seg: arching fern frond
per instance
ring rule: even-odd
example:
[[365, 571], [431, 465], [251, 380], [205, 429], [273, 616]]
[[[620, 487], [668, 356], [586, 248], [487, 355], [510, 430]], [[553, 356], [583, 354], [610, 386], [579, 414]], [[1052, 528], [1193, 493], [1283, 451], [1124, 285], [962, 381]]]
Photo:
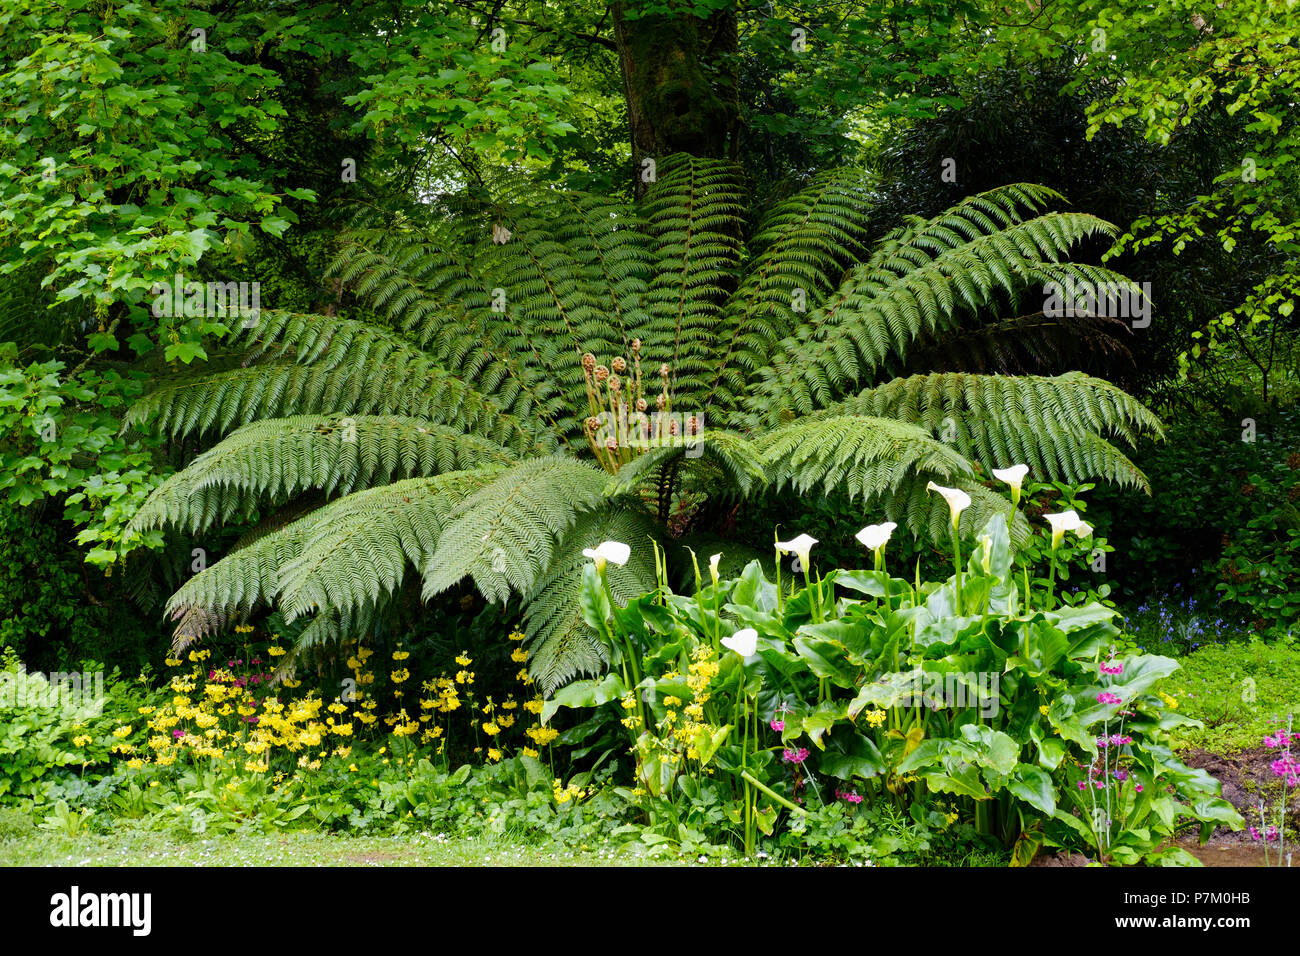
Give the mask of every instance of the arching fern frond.
[[893, 492], [905, 482], [923, 474], [943, 478], [972, 474], [971, 465], [962, 455], [938, 441], [920, 427], [888, 418], [857, 416], [830, 416], [800, 421], [768, 433], [758, 442], [773, 490], [789, 485], [802, 494], [818, 486], [826, 493], [839, 486], [853, 499], [860, 497], [870, 500]]
[[438, 594], [469, 575], [487, 600], [505, 602], [512, 592], [527, 593], [555, 557], [559, 540], [581, 513], [604, 501], [605, 474], [593, 466], [562, 455], [530, 460], [504, 471], [485, 487], [467, 498], [451, 517], [434, 553], [423, 567], [425, 599]]
[[456, 429], [408, 418], [377, 416], [309, 416], [261, 420], [240, 428], [156, 488], [132, 520], [131, 527], [140, 530], [169, 524], [195, 533], [231, 516], [222, 509], [235, 509], [261, 499], [278, 502], [311, 487], [331, 497], [405, 478], [514, 463], [514, 455], [485, 439], [465, 435]]
[[936, 373], [897, 379], [837, 404], [823, 414], [828, 416], [845, 414], [886, 416], [917, 425], [952, 445], [960, 453], [991, 468], [1017, 463], [1029, 464], [1038, 477], [1071, 481], [1101, 478], [1150, 490], [1145, 477], [1106, 437], [1118, 437], [1131, 444], [1142, 436], [1163, 434], [1159, 421], [1145, 406], [1110, 383], [1074, 371], [1058, 377], [1040, 377]]
[[581, 552], [610, 539], [629, 544], [632, 553], [625, 566], [607, 565], [606, 574], [615, 598], [624, 604], [656, 587], [652, 541], [661, 541], [664, 529], [641, 513], [610, 504], [582, 514], [564, 537], [555, 560], [528, 596], [525, 613], [527, 646], [530, 653], [530, 672], [548, 694], [565, 681], [581, 673], [597, 673], [609, 659], [601, 638], [584, 622], [578, 600], [584, 567], [590, 562]]
[[319, 519], [308, 527], [300, 552], [280, 567], [276, 598], [287, 620], [329, 608], [345, 611], [374, 604], [397, 589], [409, 567], [421, 568], [433, 554], [457, 509], [470, 497], [489, 485], [501, 471], [498, 467], [481, 469], [403, 481], [351, 494], [315, 512]]
[[248, 542], [186, 581], [167, 602], [167, 611], [181, 623], [176, 632], [192, 640], [219, 629], [280, 596], [290, 617], [322, 608], [346, 609], [373, 604], [400, 583], [408, 560], [418, 568], [436, 542], [447, 515], [466, 495], [487, 483], [494, 472], [486, 470], [410, 479], [346, 496], [280, 528], [271, 530]]
[[712, 488], [713, 493], [725, 496], [729, 494], [747, 495], [766, 483], [766, 476], [759, 462], [759, 451], [755, 445], [737, 432], [707, 428], [688, 440], [690, 444], [678, 443], [648, 450], [632, 461], [622, 466], [606, 485], [605, 494], [610, 497], [634, 492], [657, 480], [657, 472], [671, 462], [703, 458], [714, 463], [725, 477], [726, 485]]
[[150, 421], [160, 430], [180, 437], [224, 432], [259, 419], [284, 417], [301, 414], [398, 415], [451, 425], [524, 455], [547, 438], [531, 422], [506, 412], [497, 401], [467, 386], [458, 376], [442, 368], [397, 334], [356, 321], [263, 312], [244, 362], [254, 364], [210, 373], [185, 374], [164, 382], [131, 406], [125, 424], [138, 427]]
[[715, 388], [723, 389], [722, 404], [729, 405], [744, 391], [744, 376], [767, 364], [773, 346], [791, 333], [836, 288], [846, 265], [860, 258], [867, 219], [868, 199], [862, 171], [842, 168], [819, 175], [809, 186], [774, 207], [749, 245], [753, 257], [736, 292], [728, 299], [717, 336], [725, 349], [714, 376]]
[[888, 360], [904, 360], [915, 339], [955, 328], [961, 317], [995, 305], [999, 294], [1014, 301], [1031, 285], [1076, 274], [1080, 282], [1093, 273], [1058, 261], [1077, 241], [1099, 233], [1112, 234], [1115, 227], [1093, 216], [1075, 213], [1051, 213], [1019, 222], [1011, 211], [1018, 204], [1005, 199], [1012, 186], [968, 199], [929, 222], [883, 244], [868, 263], [853, 269], [835, 294], [797, 330], [774, 348], [768, 365], [759, 370], [760, 381], [747, 402], [743, 421], [777, 423], [794, 414], [806, 414], [826, 405], [863, 380], [873, 378]]

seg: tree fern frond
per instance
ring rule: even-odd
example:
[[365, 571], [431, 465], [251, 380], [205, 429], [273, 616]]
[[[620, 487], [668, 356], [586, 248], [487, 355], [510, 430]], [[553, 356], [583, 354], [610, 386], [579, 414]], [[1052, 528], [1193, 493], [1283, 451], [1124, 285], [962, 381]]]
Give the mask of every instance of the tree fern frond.
[[205, 529], [219, 519], [228, 521], [231, 511], [263, 498], [277, 502], [312, 487], [331, 497], [399, 479], [513, 463], [515, 457], [505, 449], [485, 439], [466, 435], [450, 427], [401, 417], [312, 415], [258, 421], [239, 429], [158, 486], [132, 520], [131, 528], [143, 529], [170, 524], [193, 533]]
[[870, 389], [821, 413], [829, 417], [843, 414], [883, 416], [916, 425], [948, 442], [961, 454], [990, 468], [1025, 462], [1039, 478], [1078, 481], [1097, 477], [1150, 490], [1145, 477], [1106, 437], [1118, 437], [1131, 444], [1144, 435], [1163, 436], [1159, 420], [1145, 406], [1112, 384], [1075, 371], [1056, 377], [1040, 377], [936, 373], [912, 376]]
[[263, 312], [244, 361], [251, 365], [207, 373], [185, 374], [164, 382], [131, 406], [125, 424], [138, 427], [147, 422], [178, 437], [222, 433], [255, 420], [303, 414], [396, 415], [453, 425], [524, 455], [546, 439], [531, 421], [507, 413], [497, 401], [472, 388], [394, 333], [356, 321]]
[[409, 479], [351, 494], [315, 512], [318, 520], [307, 526], [300, 552], [282, 565], [278, 576], [276, 598], [286, 620], [330, 608], [345, 611], [374, 604], [398, 588], [410, 565], [420, 569], [434, 552], [455, 513], [465, 500], [489, 485], [501, 472], [501, 468], [481, 468], [471, 471], [454, 472], [430, 478]]
[[279, 595], [290, 617], [321, 608], [345, 609], [373, 603], [400, 583], [407, 559], [419, 567], [436, 541], [446, 517], [465, 495], [484, 486], [494, 473], [485, 469], [402, 481], [352, 494], [326, 505], [282, 527], [259, 535], [189, 579], [168, 599], [167, 610], [190, 640], [212, 633]]
[[870, 261], [850, 271], [848, 279], [797, 331], [775, 346], [740, 419], [751, 426], [761, 421], [775, 424], [795, 413], [805, 414], [831, 403], [849, 388], [874, 375], [889, 358], [905, 358], [915, 339], [954, 328], [962, 314], [973, 314], [996, 303], [998, 293], [1014, 300], [1031, 285], [1073, 275], [1082, 282], [1092, 271], [1058, 261], [1076, 241], [1099, 233], [1112, 234], [1115, 227], [1093, 216], [1076, 213], [1050, 213], [1028, 220], [1017, 220], [1015, 202], [1003, 203], [998, 189], [964, 201], [924, 225], [912, 227], [899, 238], [882, 244]]
[[653, 276], [646, 294], [645, 354], [648, 361], [667, 361], [672, 371], [672, 387], [678, 407], [691, 411], [703, 409], [716, 365], [715, 329], [721, 318], [723, 303], [734, 286], [741, 255], [739, 228], [744, 206], [737, 167], [721, 161], [698, 159], [679, 152], [658, 162], [656, 180], [645, 196], [640, 210], [655, 245]]
[[506, 602], [512, 591], [529, 592], [539, 574], [550, 565], [557, 551], [557, 543], [581, 513], [603, 501], [604, 473], [593, 466], [560, 455], [531, 460], [504, 471], [484, 488], [467, 498], [452, 516], [434, 552], [423, 568], [425, 599], [441, 593], [468, 575], [488, 601]]
[[671, 461], [702, 458], [715, 463], [728, 482], [725, 487], [717, 486], [710, 489], [711, 493], [748, 495], [767, 481], [759, 460], [759, 452], [755, 445], [739, 433], [717, 429], [705, 429], [689, 440], [690, 448], [682, 442], [650, 449], [620, 468], [605, 486], [605, 494], [611, 497], [636, 491], [646, 483], [656, 480], [656, 473]]
[[632, 551], [626, 566], [607, 565], [606, 574], [615, 598], [622, 604], [655, 588], [656, 582], [652, 542], [661, 540], [662, 528], [641, 513], [610, 504], [582, 514], [563, 538], [554, 561], [528, 595], [525, 614], [527, 645], [530, 652], [529, 672], [547, 694], [571, 678], [582, 673], [597, 673], [609, 659], [602, 639], [584, 622], [578, 600], [584, 568], [590, 562], [581, 553], [611, 539], [628, 544]]
[[757, 443], [762, 451], [762, 461], [774, 491], [788, 485], [801, 494], [819, 485], [826, 493], [839, 486], [853, 499], [859, 497], [870, 500], [897, 490], [905, 481], [924, 475], [945, 478], [973, 473], [971, 465], [962, 455], [938, 441], [920, 427], [889, 418], [857, 416], [829, 416], [799, 421], [767, 433]]
[[723, 388], [725, 404], [743, 391], [745, 374], [766, 365], [773, 346], [790, 333], [834, 291], [845, 266], [861, 257], [867, 219], [867, 195], [862, 171], [850, 168], [824, 173], [797, 194], [775, 206], [750, 244], [752, 259], [735, 294], [728, 299], [717, 336], [726, 349], [714, 375], [714, 388]]

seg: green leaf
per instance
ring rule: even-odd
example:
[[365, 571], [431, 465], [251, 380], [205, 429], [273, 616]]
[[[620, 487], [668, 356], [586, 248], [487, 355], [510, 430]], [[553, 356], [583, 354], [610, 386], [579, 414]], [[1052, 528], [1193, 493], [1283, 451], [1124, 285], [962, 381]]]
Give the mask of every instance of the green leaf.
[[1016, 764], [1012, 778], [1007, 784], [1007, 788], [1012, 794], [1051, 818], [1056, 812], [1056, 790], [1050, 775], [1039, 767], [1027, 764]]
[[950, 793], [979, 800], [986, 800], [991, 798], [979, 776], [979, 770], [972, 765], [955, 774], [945, 773], [926, 773], [923, 778], [931, 791], [937, 793]]
[[589, 679], [574, 681], [557, 690], [553, 696], [544, 703], [540, 719], [541, 724], [547, 723], [560, 707], [583, 708], [593, 707], [624, 697], [627, 692], [619, 675], [614, 673], [610, 673], [598, 681]]
[[820, 763], [822, 773], [843, 780], [858, 778], [869, 779], [883, 774], [888, 767], [873, 740], [857, 732], [847, 735], [837, 733], [832, 735], [830, 746], [822, 757]]

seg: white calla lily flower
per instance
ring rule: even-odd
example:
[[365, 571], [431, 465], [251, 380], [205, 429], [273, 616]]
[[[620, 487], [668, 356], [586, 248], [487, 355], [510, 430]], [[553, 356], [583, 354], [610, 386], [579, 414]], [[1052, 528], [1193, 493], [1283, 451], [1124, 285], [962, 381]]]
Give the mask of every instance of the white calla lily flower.
[[711, 556], [709, 562], [709, 569], [712, 580], [716, 584], [719, 579], [719, 569], [720, 561], [722, 557], [722, 553], [718, 553]]
[[586, 557], [590, 559], [595, 563], [597, 570], [603, 572], [607, 561], [611, 561], [619, 566], [625, 565], [630, 557], [630, 547], [622, 542], [612, 541], [604, 541], [594, 549], [584, 549], [582, 553]]
[[961, 513], [972, 504], [971, 496], [961, 489], [951, 488], [940, 486], [931, 481], [926, 486], [927, 492], [937, 491], [944, 497], [949, 506], [954, 530], [958, 527]]
[[1020, 464], [1002, 469], [993, 469], [992, 473], [994, 477], [1010, 486], [1012, 490], [1012, 500], [1014, 508], [1020, 500], [1023, 481], [1029, 470], [1029, 465]]
[[732, 636], [721, 639], [721, 644], [730, 650], [734, 651], [743, 658], [752, 657], [756, 652], [758, 632], [752, 628], [744, 628], [736, 631]]
[[1075, 530], [1075, 534], [1080, 538], [1089, 537], [1094, 533], [1094, 527], [1085, 521], [1081, 521]]
[[799, 559], [805, 571], [809, 568], [809, 557], [811, 549], [819, 541], [805, 533], [787, 542], [776, 541], [776, 546], [782, 553], [795, 554]]
[[855, 537], [862, 545], [873, 550], [879, 550], [887, 543], [897, 526], [895, 522], [886, 522], [881, 524], [869, 525], [858, 532]]
[[1044, 518], [1052, 528], [1052, 549], [1056, 550], [1059, 546], [1066, 531], [1076, 531], [1084, 523], [1076, 511], [1070, 510], [1065, 512], [1053, 514], [1044, 514]]

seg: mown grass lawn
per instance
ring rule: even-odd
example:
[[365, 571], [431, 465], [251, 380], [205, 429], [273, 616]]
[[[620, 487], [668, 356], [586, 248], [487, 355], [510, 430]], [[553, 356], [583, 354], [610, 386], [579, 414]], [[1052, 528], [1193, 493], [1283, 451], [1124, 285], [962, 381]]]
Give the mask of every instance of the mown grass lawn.
[[1204, 728], [1177, 728], [1173, 734], [1176, 749], [1195, 748], [1226, 754], [1259, 746], [1263, 737], [1286, 725], [1288, 714], [1295, 714], [1296, 729], [1300, 731], [1300, 646], [1278, 642], [1237, 643], [1204, 647], [1178, 661], [1183, 667], [1167, 681], [1168, 692], [1177, 699], [1179, 711], [1204, 722]]
[[676, 861], [660, 860], [632, 850], [617, 848], [579, 851], [440, 837], [429, 833], [384, 837], [358, 837], [298, 832], [279, 834], [246, 834], [184, 840], [163, 833], [127, 829], [108, 834], [85, 833], [77, 838], [41, 831], [0, 841], [0, 866], [258, 866], [561, 866], [565, 867], [662, 865]]

